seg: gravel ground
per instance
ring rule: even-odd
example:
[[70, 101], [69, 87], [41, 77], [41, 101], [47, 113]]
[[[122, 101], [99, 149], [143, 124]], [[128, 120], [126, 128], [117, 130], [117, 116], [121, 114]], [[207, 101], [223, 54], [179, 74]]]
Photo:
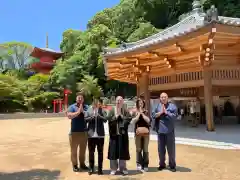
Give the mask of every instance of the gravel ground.
[[[130, 139], [130, 147], [131, 159], [128, 163], [129, 175], [125, 177], [119, 176], [109, 176], [109, 161], [105, 158], [104, 163], [105, 175], [101, 176], [94, 175], [90, 176], [85, 172], [73, 173], [71, 169], [68, 138], [68, 133], [70, 122], [63, 118], [59, 118], [59, 120], [49, 119], [44, 119], [34, 120], [28, 119], [15, 121], [13, 120], [4, 120], [0, 121], [0, 180], [42, 180], [67, 179], [71, 180], [80, 179], [96, 179], [100, 180], [107, 179], [120, 179], [131, 180], [144, 179], [179, 180], [240, 180], [240, 174], [239, 168], [240, 160], [240, 151], [236, 150], [222, 150], [196, 147], [181, 145], [177, 145], [177, 172], [173, 173], [167, 170], [159, 172], [155, 169], [158, 163], [157, 148], [156, 141], [151, 141], [149, 146], [150, 150], [150, 165], [149, 172], [142, 174], [138, 174], [135, 170], [135, 148], [134, 141]], [[108, 140], [106, 137], [105, 150], [105, 157], [107, 156]]]

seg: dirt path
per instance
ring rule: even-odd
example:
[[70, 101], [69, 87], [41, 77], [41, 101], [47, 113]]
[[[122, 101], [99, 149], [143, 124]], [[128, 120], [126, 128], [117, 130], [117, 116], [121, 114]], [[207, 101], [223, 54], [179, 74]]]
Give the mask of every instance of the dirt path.
[[[109, 163], [107, 159], [104, 162], [104, 167], [106, 175], [102, 176], [93, 175], [89, 177], [87, 173], [83, 172], [77, 174], [72, 172], [70, 164], [68, 139], [69, 121], [67, 120], [54, 120], [50, 119], [34, 120], [28, 119], [26, 120], [10, 120], [0, 121], [0, 180], [43, 180], [66, 179], [72, 180], [79, 179], [126, 179], [136, 180], [149, 178], [153, 180], [157, 179], [166, 180], [238, 180], [240, 179], [240, 173], [239, 169], [240, 159], [240, 151], [235, 150], [221, 150], [195, 147], [191, 146], [177, 145], [177, 156], [178, 172], [174, 173], [168, 171], [158, 172], [155, 170], [158, 163], [157, 148], [156, 140], [150, 143], [150, 172], [143, 174], [137, 174], [135, 170], [135, 148], [134, 143], [131, 139], [130, 149], [131, 159], [128, 163], [128, 167], [130, 171], [130, 175], [125, 177], [119, 176], [108, 176]], [[105, 157], [106, 157], [108, 145], [108, 141], [106, 137], [105, 152]]]

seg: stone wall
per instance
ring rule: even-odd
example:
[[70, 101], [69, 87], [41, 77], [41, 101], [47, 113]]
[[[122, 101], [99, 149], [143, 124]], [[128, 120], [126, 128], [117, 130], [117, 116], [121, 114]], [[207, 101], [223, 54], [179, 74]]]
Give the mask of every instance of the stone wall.
[[0, 114], [0, 120], [13, 119], [21, 119], [36, 118], [50, 118], [65, 117], [65, 113], [10, 113], [12, 114], [8, 113], [10, 114]]

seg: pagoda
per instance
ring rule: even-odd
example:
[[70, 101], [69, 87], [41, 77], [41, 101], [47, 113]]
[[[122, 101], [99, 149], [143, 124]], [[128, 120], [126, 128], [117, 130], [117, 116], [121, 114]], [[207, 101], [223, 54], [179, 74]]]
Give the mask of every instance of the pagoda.
[[48, 74], [53, 68], [56, 62], [56, 60], [62, 57], [64, 53], [62, 52], [58, 52], [53, 50], [49, 48], [48, 47], [48, 36], [47, 34], [46, 41], [46, 48], [41, 48], [35, 47], [30, 55], [31, 56], [40, 60], [41, 61], [32, 63], [30, 68], [34, 70], [35, 72], [39, 73]]

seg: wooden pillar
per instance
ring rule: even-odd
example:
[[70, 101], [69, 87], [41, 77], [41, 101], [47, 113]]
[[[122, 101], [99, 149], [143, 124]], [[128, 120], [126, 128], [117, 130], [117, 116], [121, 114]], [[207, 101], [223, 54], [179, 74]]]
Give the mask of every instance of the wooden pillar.
[[203, 70], [204, 82], [204, 99], [205, 105], [206, 117], [207, 131], [215, 131], [214, 123], [213, 110], [213, 104], [212, 87], [212, 71], [207, 67]]
[[150, 114], [150, 99], [149, 84], [149, 74], [148, 72], [144, 72], [143, 75], [143, 80], [144, 94], [144, 99], [146, 104], [146, 108]]
[[137, 82], [136, 87], [137, 94], [137, 98], [140, 98], [140, 84], [141, 83]]

